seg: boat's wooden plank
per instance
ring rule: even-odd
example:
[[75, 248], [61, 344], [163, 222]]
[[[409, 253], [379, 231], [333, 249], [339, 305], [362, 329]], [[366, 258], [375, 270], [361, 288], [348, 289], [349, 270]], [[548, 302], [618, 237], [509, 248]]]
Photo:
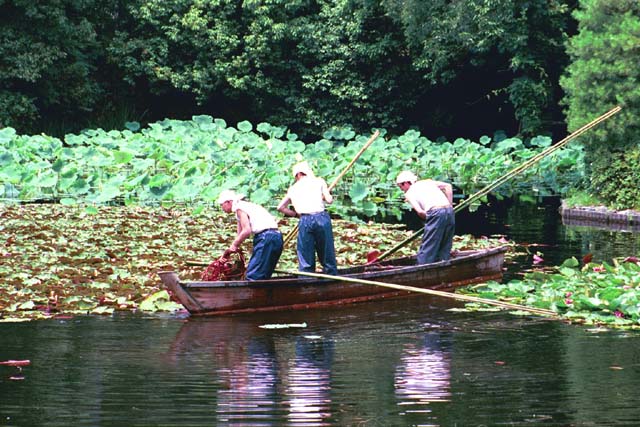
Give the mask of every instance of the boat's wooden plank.
[[[408, 292], [390, 291], [385, 288], [335, 280], [292, 277], [251, 282], [242, 281], [226, 282], [180, 282], [175, 273], [161, 273], [162, 280], [169, 289], [183, 304], [191, 314], [203, 315], [285, 310], [290, 310], [340, 304], [406, 295]], [[376, 269], [356, 274], [344, 274], [344, 276], [437, 290], [452, 290], [459, 286], [501, 278], [504, 255], [506, 248], [496, 248], [488, 250], [474, 251], [462, 254], [448, 261], [421, 266], [411, 265], [390, 269]], [[341, 273], [358, 271], [355, 269], [345, 269]]]

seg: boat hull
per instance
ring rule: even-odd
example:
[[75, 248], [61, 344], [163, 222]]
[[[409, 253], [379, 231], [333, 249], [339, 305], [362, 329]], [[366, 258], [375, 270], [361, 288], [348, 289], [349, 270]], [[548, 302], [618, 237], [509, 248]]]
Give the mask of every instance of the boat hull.
[[[161, 279], [168, 290], [191, 314], [196, 316], [269, 311], [292, 310], [351, 303], [416, 294], [410, 291], [391, 289], [377, 285], [347, 282], [336, 279], [312, 279], [299, 276], [290, 276], [261, 281], [183, 282], [175, 272], [159, 272]], [[362, 266], [341, 270], [339, 276], [440, 291], [452, 291], [458, 287], [502, 278], [502, 269], [506, 247], [461, 252], [449, 260], [425, 265], [415, 265], [415, 258], [401, 258], [370, 266]]]

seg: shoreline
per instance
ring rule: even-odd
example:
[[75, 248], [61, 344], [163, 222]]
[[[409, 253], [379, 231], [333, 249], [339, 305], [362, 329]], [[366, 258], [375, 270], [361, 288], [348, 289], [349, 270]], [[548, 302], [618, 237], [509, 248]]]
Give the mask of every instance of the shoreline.
[[585, 206], [567, 207], [564, 201], [562, 201], [559, 210], [563, 223], [570, 225], [583, 225], [587, 226], [591, 225], [602, 226], [609, 228], [620, 230], [640, 231], [640, 211], [626, 210], [618, 211], [602, 206]]

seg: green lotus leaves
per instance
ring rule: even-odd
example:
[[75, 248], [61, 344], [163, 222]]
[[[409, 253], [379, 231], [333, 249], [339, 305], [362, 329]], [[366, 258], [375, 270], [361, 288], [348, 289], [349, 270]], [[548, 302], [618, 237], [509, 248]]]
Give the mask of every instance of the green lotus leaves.
[[561, 267], [577, 268], [580, 264], [578, 260], [574, 257], [573, 257], [566, 259], [561, 265]]
[[492, 140], [491, 138], [485, 135], [479, 139], [479, 143], [484, 146], [486, 146], [490, 144]]
[[181, 305], [171, 301], [168, 292], [164, 290], [151, 295], [139, 304], [139, 309], [143, 311], [155, 312], [160, 311], [173, 311], [177, 310], [182, 309]]
[[0, 169], [0, 179], [4, 180], [5, 182], [10, 183], [16, 184], [21, 182], [24, 168], [17, 164], [11, 164]]
[[177, 180], [171, 189], [171, 199], [178, 201], [189, 201], [197, 199], [199, 195], [201, 187], [203, 189], [205, 177], [188, 177], [186, 178], [182, 178]]
[[[60, 197], [93, 203], [124, 202], [128, 204], [155, 202], [159, 200], [201, 203], [213, 202], [222, 187], [245, 191], [250, 198], [255, 192], [257, 201], [274, 204], [282, 197], [293, 180], [290, 174], [292, 164], [304, 159], [309, 161], [315, 173], [330, 182], [343, 170], [371, 135], [356, 135], [350, 128], [331, 128], [318, 141], [306, 144], [284, 127], [262, 122], [255, 126], [247, 121], [238, 122], [237, 129], [228, 126], [224, 120], [202, 115], [187, 121], [166, 119], [141, 128], [135, 123], [128, 123], [123, 131], [87, 130], [78, 135], [66, 135], [64, 141], [44, 135], [17, 135], [12, 128], [0, 129], [0, 172], [0, 187], [4, 188], [2, 198], [56, 200]], [[523, 142], [515, 138], [495, 138], [492, 149], [491, 138], [483, 137], [479, 143], [460, 138], [452, 143], [431, 141], [414, 129], [396, 137], [379, 138], [366, 151], [343, 179], [348, 184], [333, 191], [336, 202], [330, 208], [334, 214], [347, 218], [372, 215], [398, 217], [407, 206], [398, 207], [403, 197], [393, 184], [399, 170], [410, 169], [420, 176], [451, 181], [462, 193], [471, 194], [537, 153], [536, 148], [526, 148]], [[570, 180], [584, 167], [581, 147], [577, 145], [566, 151], [560, 150], [544, 164], [544, 173], [540, 173], [542, 166], [523, 173], [518, 179], [522, 185], [507, 183], [493, 192], [498, 197], [510, 195], [535, 186], [538, 194], [569, 188], [562, 174], [567, 170], [573, 171]], [[530, 143], [530, 147], [545, 147], [549, 140], [541, 136]]]
[[493, 282], [477, 286], [465, 292], [487, 297], [490, 292], [496, 298], [526, 305], [552, 309], [562, 316], [576, 322], [640, 328], [640, 284], [638, 280], [639, 264], [634, 260], [615, 261], [613, 265], [606, 263], [588, 263], [582, 266], [575, 258], [570, 258], [559, 267], [531, 272], [525, 275], [523, 280], [513, 280], [507, 283], [499, 283]]
[[[192, 119], [193, 123], [199, 126], [205, 126], [211, 124], [213, 124], [213, 119], [211, 116], [205, 115], [194, 115], [196, 116], [192, 116]], [[226, 124], [223, 126], [226, 127]]]
[[166, 184], [150, 187], [149, 192], [147, 196], [143, 196], [144, 198], [143, 200], [155, 199], [156, 200], [169, 199], [165, 196], [168, 196], [172, 187], [172, 184]]
[[271, 192], [266, 189], [262, 188], [259, 189], [251, 193], [251, 200], [255, 203], [262, 205], [266, 205], [272, 202], [272, 196]]
[[547, 136], [538, 136], [531, 139], [530, 144], [531, 146], [536, 147], [546, 148], [550, 146], [552, 143], [552, 139]]
[[134, 153], [123, 151], [115, 151], [113, 154], [114, 158], [114, 162], [116, 165], [121, 164], [126, 164], [130, 162], [133, 158], [134, 157]]
[[367, 217], [373, 218], [374, 217], [378, 214], [379, 210], [377, 204], [371, 201], [365, 201], [362, 205], [362, 213]]
[[72, 206], [77, 204], [78, 203], [76, 199], [68, 197], [64, 197], [60, 199], [59, 203], [64, 206]]
[[252, 124], [248, 121], [245, 120], [238, 123], [237, 128], [242, 132], [243, 132], [247, 133], [252, 131], [254, 129], [253, 128]]
[[132, 132], [137, 132], [140, 128], [140, 123], [133, 121], [135, 122], [125, 122], [125, 128], [131, 131]]
[[146, 184], [150, 181], [147, 173], [142, 173], [136, 176], [130, 176], [124, 184], [124, 188], [129, 191], [135, 190], [142, 186]]
[[43, 172], [37, 175], [37, 182], [32, 182], [32, 185], [37, 186], [43, 188], [51, 188], [55, 186], [58, 182], [58, 175], [52, 170], [44, 170]]
[[17, 134], [15, 129], [14, 129], [10, 127], [8, 127], [0, 129], [0, 145], [4, 145], [7, 144], [15, 138]]
[[297, 140], [293, 140], [295, 141], [291, 141], [287, 144], [287, 148], [291, 151], [290, 152], [294, 154], [297, 153], [301, 153], [305, 151], [306, 147], [306, 146], [304, 142]]
[[149, 181], [147, 185], [151, 188], [156, 188], [161, 187], [172, 181], [172, 177], [166, 174], [162, 173], [158, 173], [158, 174], [152, 176]]
[[369, 192], [369, 187], [362, 182], [358, 181], [353, 184], [349, 192], [349, 195], [353, 203], [358, 203], [364, 200]]
[[94, 203], [102, 204], [118, 198], [122, 193], [120, 189], [120, 185], [117, 183], [109, 183], [109, 182], [102, 186], [101, 190], [88, 200]]
[[15, 161], [14, 156], [9, 152], [8, 151], [0, 153], [0, 167], [6, 166], [11, 164]]
[[79, 197], [88, 193], [90, 189], [90, 184], [84, 179], [80, 177], [76, 177], [73, 181], [69, 186], [65, 188], [69, 193], [71, 195]]

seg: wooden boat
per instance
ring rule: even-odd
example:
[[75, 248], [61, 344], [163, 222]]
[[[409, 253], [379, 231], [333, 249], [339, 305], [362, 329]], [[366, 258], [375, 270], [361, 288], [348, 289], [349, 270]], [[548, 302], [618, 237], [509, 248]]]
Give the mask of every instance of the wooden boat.
[[[393, 289], [380, 286], [341, 281], [337, 279], [326, 279], [308, 278], [296, 275], [275, 277], [269, 280], [253, 281], [181, 281], [176, 272], [166, 271], [158, 273], [169, 292], [193, 315], [220, 315], [236, 313], [293, 310], [374, 300], [409, 295], [410, 291]], [[443, 291], [452, 291], [458, 287], [502, 278], [502, 268], [506, 247], [469, 251], [459, 251], [450, 260], [415, 266], [415, 257], [398, 258], [374, 264], [342, 269], [338, 272], [340, 276]]]

